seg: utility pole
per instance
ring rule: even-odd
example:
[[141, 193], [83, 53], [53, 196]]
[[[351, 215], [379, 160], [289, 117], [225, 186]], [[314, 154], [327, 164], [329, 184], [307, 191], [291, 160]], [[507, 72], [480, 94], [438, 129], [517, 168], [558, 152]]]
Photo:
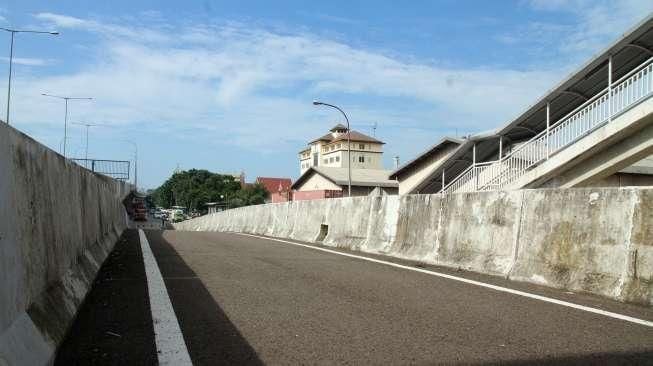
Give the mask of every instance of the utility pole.
[[138, 191], [138, 147], [136, 143], [130, 140], [124, 140], [127, 142], [133, 145], [134, 149], [134, 158], [135, 162], [134, 163], [134, 185], [137, 193]]

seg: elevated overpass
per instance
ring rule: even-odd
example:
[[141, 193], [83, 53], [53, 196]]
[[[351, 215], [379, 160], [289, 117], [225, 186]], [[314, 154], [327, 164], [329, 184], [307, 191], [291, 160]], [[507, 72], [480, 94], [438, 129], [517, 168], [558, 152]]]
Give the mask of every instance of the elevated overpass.
[[[347, 198], [252, 206], [213, 214], [179, 224], [176, 230], [158, 230], [148, 222], [146, 230], [129, 228], [122, 202], [132, 186], [90, 171], [66, 159], [3, 123], [0, 127], [0, 351], [0, 366], [30, 365], [111, 364], [165, 365], [365, 363], [388, 364], [447, 362], [454, 363], [647, 363], [653, 356], [653, 327], [650, 236], [653, 195], [650, 189], [611, 190], [607, 189], [551, 190]], [[542, 212], [552, 213], [547, 221], [537, 215]]]

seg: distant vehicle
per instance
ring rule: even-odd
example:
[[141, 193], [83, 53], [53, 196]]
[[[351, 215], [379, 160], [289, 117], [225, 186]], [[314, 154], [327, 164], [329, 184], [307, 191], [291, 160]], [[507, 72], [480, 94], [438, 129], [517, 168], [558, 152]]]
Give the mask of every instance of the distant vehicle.
[[182, 210], [175, 210], [172, 215], [172, 219], [171, 221], [175, 223], [178, 222], [184, 221], [186, 218]]
[[134, 214], [134, 221], [147, 221], [147, 218], [146, 211], [141, 209], [137, 209]]

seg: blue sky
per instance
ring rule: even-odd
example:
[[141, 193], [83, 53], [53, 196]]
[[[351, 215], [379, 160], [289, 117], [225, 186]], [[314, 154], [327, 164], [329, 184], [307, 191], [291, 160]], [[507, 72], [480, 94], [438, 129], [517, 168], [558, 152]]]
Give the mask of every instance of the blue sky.
[[[179, 165], [183, 169], [202, 168], [217, 172], [245, 172], [249, 182], [257, 176], [298, 176], [297, 152], [312, 138], [319, 136], [341, 119], [334, 111], [311, 106], [314, 98], [337, 104], [348, 112], [353, 128], [371, 135], [371, 126], [377, 122], [376, 136], [385, 141], [385, 166], [391, 168], [393, 155], [407, 161], [444, 135], [460, 135], [492, 129], [508, 121], [576, 67], [653, 11], [653, 2], [646, 0], [594, 1], [574, 0], [472, 1], [332, 1], [326, 2], [290, 1], [56, 1], [0, 0], [0, 26], [60, 31], [60, 36], [20, 34], [16, 37], [14, 79], [12, 90], [12, 125], [58, 151], [63, 139], [63, 102], [39, 96], [43, 93], [95, 97], [95, 101], [75, 101], [70, 103], [70, 121], [105, 124], [91, 129], [89, 156], [100, 159], [131, 159], [133, 152], [126, 139], [138, 140], [139, 148], [139, 182], [147, 188], [156, 187]], [[84, 129], [74, 125], [70, 127], [68, 149], [74, 157], [84, 155]], [[6, 90], [9, 35], [0, 33], [0, 90]], [[2, 111], [7, 102], [5, 92], [0, 93]]]

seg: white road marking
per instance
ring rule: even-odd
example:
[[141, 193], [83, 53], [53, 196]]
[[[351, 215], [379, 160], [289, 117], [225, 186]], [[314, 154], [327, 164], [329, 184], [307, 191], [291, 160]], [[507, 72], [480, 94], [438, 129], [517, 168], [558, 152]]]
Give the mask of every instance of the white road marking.
[[149, 297], [159, 365], [166, 365], [193, 366], [179, 325], [178, 319], [175, 314], [163, 279], [157, 263], [143, 229], [138, 229], [140, 242], [147, 280]]
[[243, 233], [233, 233], [240, 235], [248, 236], [300, 246], [311, 249], [372, 262], [422, 273], [452, 280], [486, 288], [551, 303], [576, 309], [617, 319], [650, 327], [653, 327], [653, 322], [616, 313], [573, 303], [513, 289], [499, 286], [455, 276], [439, 272], [422, 269], [381, 260], [363, 256], [351, 254], [305, 244], [279, 239]]

